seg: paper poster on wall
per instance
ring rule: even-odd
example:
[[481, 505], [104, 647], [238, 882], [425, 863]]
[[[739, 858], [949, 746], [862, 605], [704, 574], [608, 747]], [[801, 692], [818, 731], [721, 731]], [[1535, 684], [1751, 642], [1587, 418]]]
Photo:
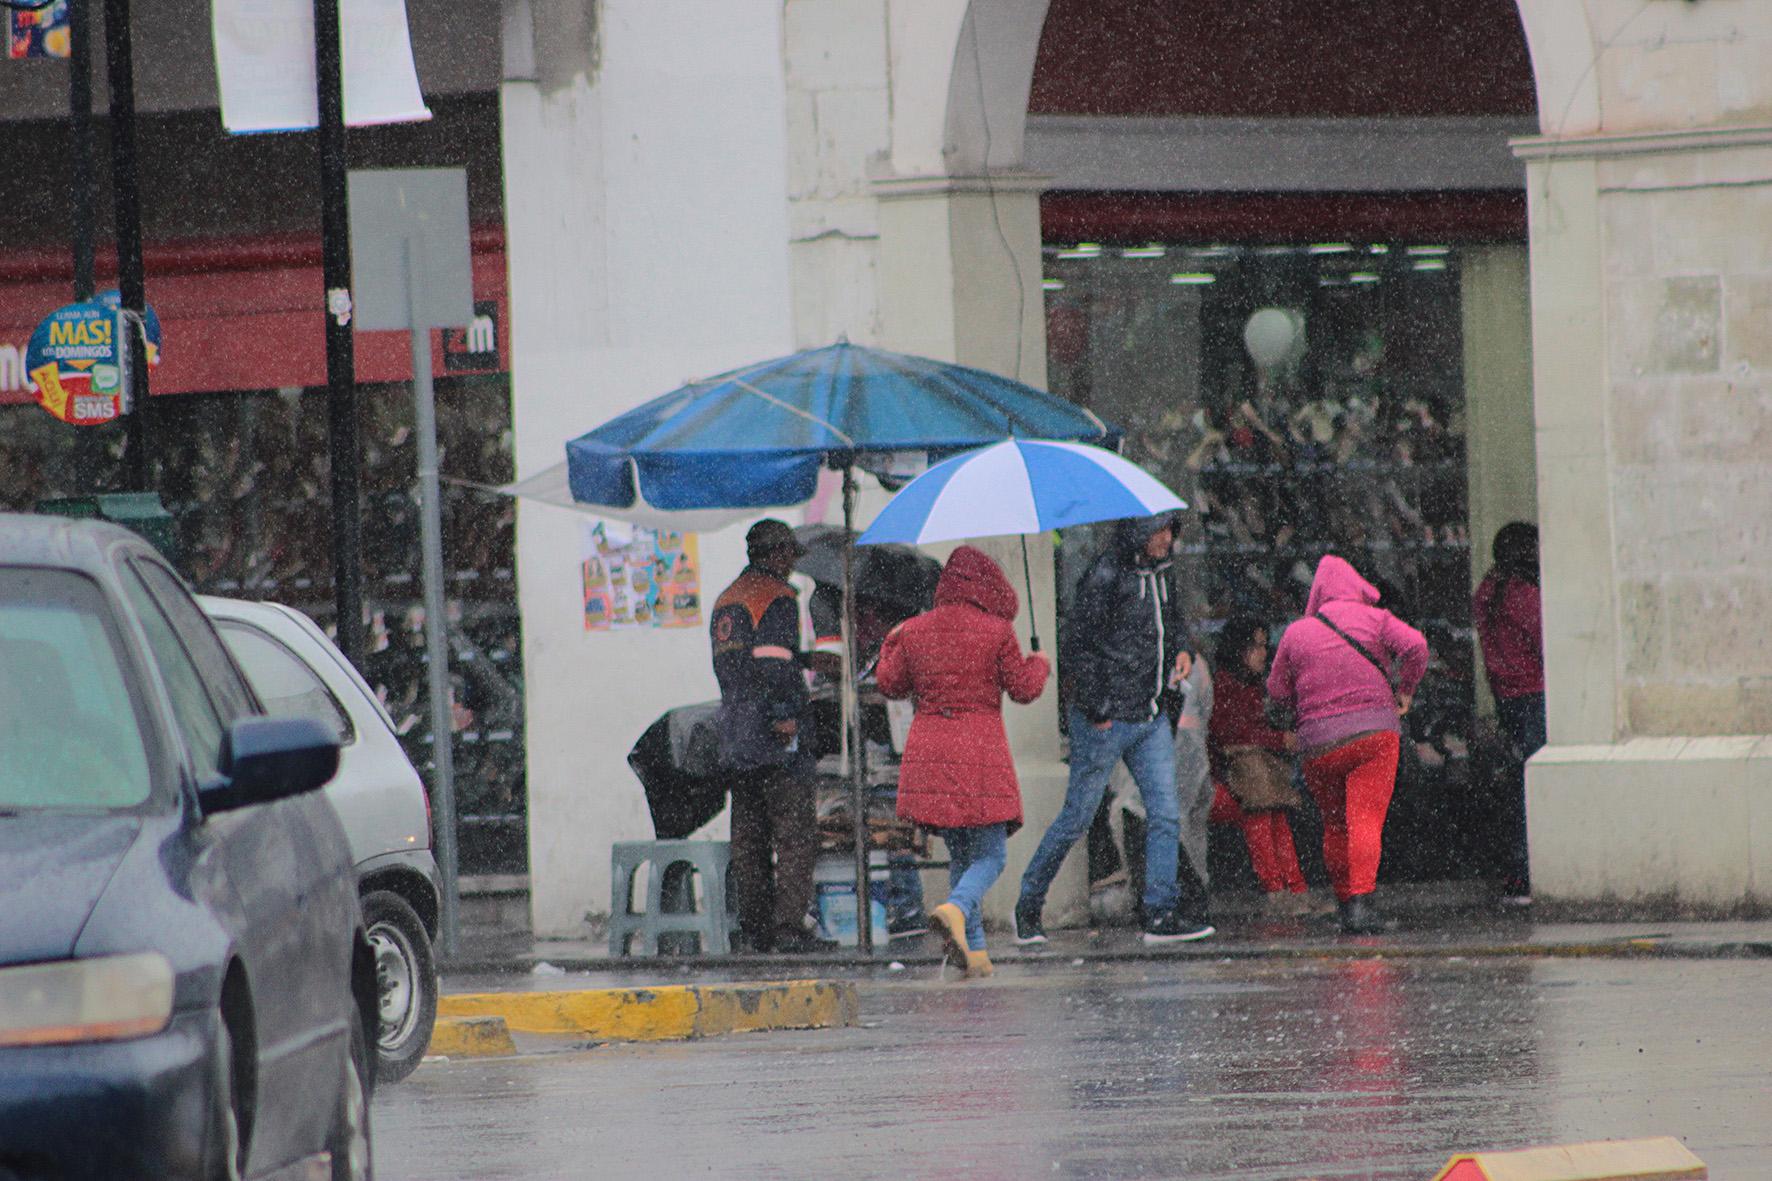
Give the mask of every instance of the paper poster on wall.
[[701, 623], [698, 540], [696, 536], [612, 522], [598, 522], [581, 526], [581, 563], [583, 626], [586, 631], [605, 631], [647, 627], [688, 628]]

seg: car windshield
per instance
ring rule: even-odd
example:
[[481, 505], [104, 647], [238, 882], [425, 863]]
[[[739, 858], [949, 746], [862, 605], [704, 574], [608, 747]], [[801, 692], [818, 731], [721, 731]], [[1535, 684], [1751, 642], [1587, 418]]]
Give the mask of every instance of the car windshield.
[[93, 581], [70, 571], [13, 567], [0, 569], [0, 810], [129, 807], [146, 801], [150, 788], [149, 764], [138, 717], [131, 700], [106, 601]]

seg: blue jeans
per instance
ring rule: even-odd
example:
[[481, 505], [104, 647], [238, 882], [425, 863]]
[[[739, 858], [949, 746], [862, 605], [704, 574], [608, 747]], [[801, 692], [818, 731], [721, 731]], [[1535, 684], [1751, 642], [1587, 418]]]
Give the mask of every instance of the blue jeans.
[[889, 918], [894, 919], [916, 917], [922, 914], [924, 901], [921, 877], [916, 865], [916, 856], [908, 851], [893, 851], [888, 853], [888, 877], [886, 889], [886, 902]]
[[1060, 812], [1043, 836], [1022, 878], [1019, 904], [1037, 913], [1070, 848], [1088, 831], [1116, 763], [1124, 760], [1142, 796], [1146, 814], [1146, 865], [1143, 903], [1147, 920], [1175, 908], [1178, 900], [1179, 808], [1175, 780], [1174, 739], [1166, 718], [1159, 717], [1146, 722], [1114, 721], [1108, 730], [1096, 730], [1078, 708], [1069, 709], [1070, 765], [1067, 794]]
[[991, 825], [940, 830], [949, 855], [950, 892], [947, 901], [959, 908], [965, 917], [967, 943], [972, 950], [984, 950], [985, 942], [981, 916], [982, 899], [1001, 874], [1006, 864], [1007, 825], [999, 823]]

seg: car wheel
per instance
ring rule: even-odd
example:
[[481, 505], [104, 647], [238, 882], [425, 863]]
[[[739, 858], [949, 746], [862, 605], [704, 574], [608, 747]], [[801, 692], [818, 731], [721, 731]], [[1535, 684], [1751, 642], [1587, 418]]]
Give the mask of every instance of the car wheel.
[[209, 1181], [239, 1181], [243, 1174], [239, 1081], [234, 1065], [235, 1049], [232, 1033], [218, 1016], [217, 1048], [212, 1060], [210, 1150], [210, 1162], [205, 1174]]
[[333, 1127], [327, 1141], [327, 1150], [331, 1155], [332, 1181], [371, 1181], [373, 1174], [370, 1121], [370, 1063], [368, 1042], [360, 1021], [352, 1019], [350, 1026], [349, 1053], [344, 1063]]
[[388, 1082], [401, 1081], [417, 1067], [429, 1044], [437, 1008], [438, 982], [430, 940], [417, 914], [405, 900], [391, 891], [381, 890], [365, 895], [362, 905], [367, 938], [374, 956], [379, 1020], [376, 1043], [377, 1079]]

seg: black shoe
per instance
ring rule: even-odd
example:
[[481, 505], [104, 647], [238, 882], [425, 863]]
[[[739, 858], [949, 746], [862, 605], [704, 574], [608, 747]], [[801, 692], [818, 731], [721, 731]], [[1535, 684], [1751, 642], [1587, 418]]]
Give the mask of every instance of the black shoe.
[[821, 938], [808, 931], [800, 932], [778, 932], [775, 936], [771, 949], [773, 954], [801, 955], [825, 953], [834, 953], [840, 948], [836, 941]]
[[920, 909], [906, 912], [890, 919], [888, 926], [888, 935], [890, 940], [913, 937], [927, 933], [930, 929], [927, 915]]
[[1340, 928], [1344, 933], [1362, 935], [1381, 934], [1391, 929], [1392, 924], [1387, 921], [1372, 903], [1369, 895], [1358, 895], [1339, 903]]
[[1143, 934], [1143, 942], [1148, 945], [1160, 945], [1204, 939], [1216, 933], [1216, 928], [1204, 921], [1185, 917], [1177, 910], [1157, 913], [1146, 925]]
[[1021, 946], [1045, 944], [1048, 940], [1041, 921], [1041, 907], [1018, 902], [1014, 911], [1014, 932], [1015, 942]]

